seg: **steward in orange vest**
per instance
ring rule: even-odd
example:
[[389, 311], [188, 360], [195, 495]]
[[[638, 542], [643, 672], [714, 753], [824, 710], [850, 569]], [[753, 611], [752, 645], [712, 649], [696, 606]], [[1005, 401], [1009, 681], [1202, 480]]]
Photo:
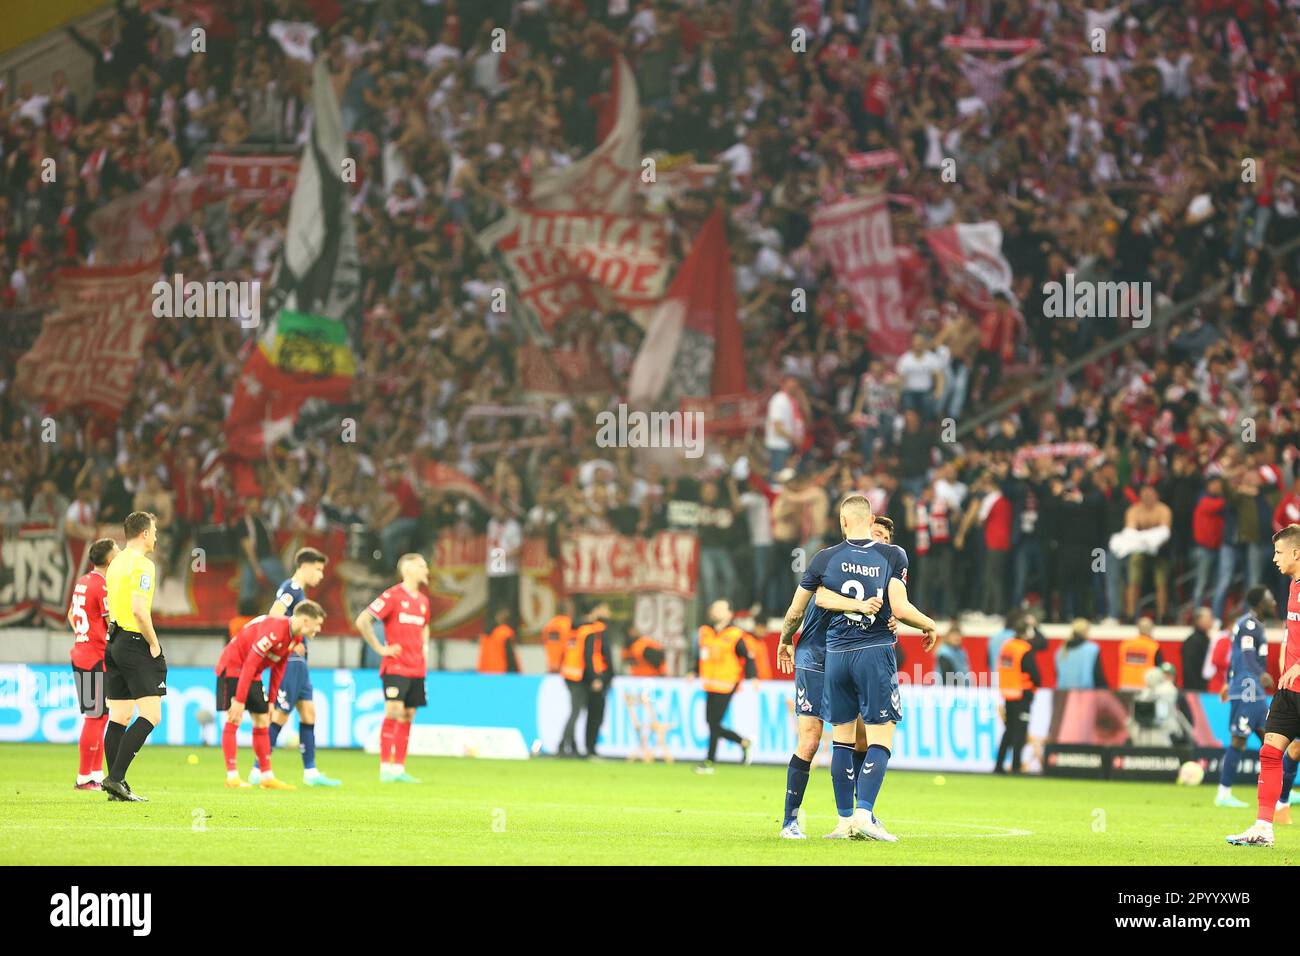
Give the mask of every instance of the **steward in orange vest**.
[[1015, 635], [1002, 644], [997, 655], [996, 665], [1000, 692], [1004, 700], [1003, 710], [1004, 730], [997, 752], [994, 773], [1003, 773], [1003, 764], [1008, 751], [1011, 757], [1011, 769], [1013, 773], [1020, 773], [1022, 753], [1026, 742], [1035, 688], [1041, 684], [1041, 677], [1037, 664], [1035, 643], [1026, 636], [1035, 625], [1031, 618], [1022, 623]]
[[572, 633], [561, 660], [560, 672], [571, 695], [571, 711], [557, 752], [561, 755], [578, 756], [575, 739], [576, 723], [581, 713], [586, 710], [586, 757], [593, 757], [604, 714], [605, 698], [612, 673], [604, 652], [607, 627], [605, 622], [610, 613], [608, 604], [602, 601], [591, 608]]
[[502, 607], [497, 614], [497, 626], [490, 632], [481, 634], [479, 641], [479, 651], [478, 672], [483, 673], [517, 673], [519, 669], [515, 648], [516, 631], [509, 625], [510, 611]]
[[1153, 622], [1144, 617], [1138, 623], [1138, 635], [1120, 643], [1118, 650], [1118, 673], [1117, 688], [1123, 690], [1142, 690], [1145, 686], [1145, 675], [1148, 670], [1161, 664], [1161, 656], [1158, 644], [1150, 634]]
[[541, 632], [541, 638], [545, 654], [547, 671], [551, 673], [559, 672], [563, 656], [573, 631], [573, 624], [571, 602], [566, 599], [561, 606], [561, 613], [557, 614], [544, 625]]
[[646, 677], [650, 676], [661, 677], [666, 674], [666, 659], [662, 643], [644, 635], [638, 635], [630, 646], [623, 650], [623, 659], [629, 666], [628, 673], [633, 676]]
[[[1019, 637], [1012, 637], [1003, 644], [999, 651], [997, 666], [1000, 691], [1005, 701], [1020, 701], [1027, 692], [1031, 693], [1036, 687], [1037, 666], [1033, 657], [1031, 644]], [[1032, 673], [1026, 668], [1027, 664], [1032, 666]]]
[[756, 668], [746, 641], [746, 633], [733, 623], [733, 616], [729, 602], [720, 599], [710, 606], [708, 616], [713, 625], [700, 626], [697, 670], [706, 694], [706, 719], [709, 729], [709, 745], [707, 762], [696, 768], [698, 772], [711, 773], [719, 740], [728, 740], [742, 747], [742, 760], [747, 762], [751, 742], [722, 724], [731, 699], [742, 679], [756, 675]]

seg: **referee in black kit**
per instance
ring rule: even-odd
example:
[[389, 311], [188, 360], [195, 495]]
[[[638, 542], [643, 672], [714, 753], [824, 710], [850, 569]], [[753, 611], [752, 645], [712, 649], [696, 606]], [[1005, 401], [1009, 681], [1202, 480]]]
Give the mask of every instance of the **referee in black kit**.
[[[107, 601], [110, 621], [105, 659], [105, 688], [110, 718], [105, 734], [105, 756], [109, 772], [102, 785], [110, 801], [146, 802], [147, 798], [134, 794], [125, 779], [128, 767], [160, 720], [162, 699], [166, 692], [167, 666], [150, 616], [156, 582], [155, 565], [148, 556], [154, 550], [157, 538], [155, 517], [147, 512], [132, 512], [124, 521], [125, 547], [111, 562], [106, 573]], [[127, 726], [137, 706], [140, 713], [133, 723]]]

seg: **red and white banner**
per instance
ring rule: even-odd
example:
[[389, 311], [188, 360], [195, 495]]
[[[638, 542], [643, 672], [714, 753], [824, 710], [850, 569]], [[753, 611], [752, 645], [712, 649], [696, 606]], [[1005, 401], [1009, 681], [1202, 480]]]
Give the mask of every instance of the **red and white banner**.
[[1099, 451], [1095, 445], [1089, 442], [1056, 442], [1023, 447], [1016, 452], [1012, 462], [1013, 466], [1019, 466], [1030, 460], [1042, 458], [1082, 458], [1089, 459], [1097, 455]]
[[1020, 38], [1004, 39], [950, 35], [943, 39], [943, 45], [947, 48], [979, 52], [1020, 53], [1037, 48], [1040, 44], [1039, 40], [1031, 38]]
[[967, 223], [926, 230], [925, 239], [959, 296], [969, 308], [984, 311], [992, 308], [994, 296], [1000, 293], [1011, 294], [1012, 269], [1001, 251], [1002, 233], [1000, 225], [994, 220], [975, 223]]
[[891, 148], [864, 152], [851, 153], [845, 156], [845, 167], [858, 172], [893, 167], [906, 171], [901, 155]]
[[54, 310], [45, 316], [40, 333], [31, 349], [18, 360], [14, 386], [16, 391], [57, 411], [69, 408], [87, 408], [114, 421], [127, 403], [147, 333], [152, 325], [153, 284], [161, 266], [157, 261], [141, 265], [117, 267], [88, 267], [59, 270], [54, 279]]
[[640, 184], [642, 154], [640, 146], [640, 120], [635, 77], [626, 60], [618, 55], [614, 64], [612, 97], [615, 111], [613, 126], [594, 151], [571, 165], [544, 172], [533, 179], [526, 205], [530, 208], [556, 211], [592, 210], [625, 215], [634, 212], [633, 198]]
[[609, 534], [579, 533], [560, 541], [563, 590], [569, 594], [624, 594], [630, 592], [662, 592], [690, 598], [695, 596], [698, 568], [697, 536], [686, 532], [663, 531], [650, 538]]
[[634, 216], [633, 198], [641, 184], [639, 113], [634, 75], [621, 55], [615, 62], [613, 100], [615, 110], [612, 128], [593, 152], [569, 166], [543, 172], [532, 180], [526, 201], [475, 236], [483, 252], [501, 256], [533, 334], [540, 339], [563, 317], [580, 308], [629, 311], [638, 322], [648, 321], [644, 311], [662, 297], [667, 275], [667, 220], [657, 216]]
[[871, 349], [875, 353], [894, 356], [902, 354], [908, 348], [912, 325], [904, 308], [903, 294], [889, 216], [887, 196], [878, 195], [841, 201], [820, 207], [813, 214], [811, 239], [818, 256], [830, 264], [840, 286], [849, 291], [856, 309], [864, 316]]
[[536, 313], [543, 329], [549, 331], [558, 321], [577, 308], [617, 309], [628, 313], [655, 304], [662, 296], [667, 274], [667, 231], [664, 219], [653, 217], [634, 218], [597, 212], [553, 212], [537, 210], [512, 210], [507, 217], [512, 226], [505, 232], [494, 232], [494, 243], [511, 272], [518, 294]]
[[240, 154], [213, 152], [207, 155], [204, 168], [206, 176], [231, 192], [235, 201], [240, 204], [259, 201], [268, 197], [289, 198], [297, 175], [298, 155], [254, 154]]
[[127, 264], [162, 258], [167, 234], [200, 207], [221, 197], [224, 191], [205, 176], [189, 176], [173, 178], [158, 176], [138, 190], [108, 203], [90, 215], [87, 224], [96, 245], [96, 257], [100, 265]]

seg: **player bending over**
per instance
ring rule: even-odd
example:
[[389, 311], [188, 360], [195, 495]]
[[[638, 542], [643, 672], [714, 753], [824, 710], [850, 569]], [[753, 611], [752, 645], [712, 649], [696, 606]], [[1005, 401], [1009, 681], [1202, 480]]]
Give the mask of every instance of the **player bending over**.
[[[839, 822], [830, 838], [896, 841], [873, 813], [891, 753], [894, 728], [902, 716], [894, 642], [888, 623], [891, 616], [923, 632], [923, 646], [928, 652], [937, 641], [936, 623], [909, 603], [906, 590], [907, 556], [900, 547], [876, 542], [870, 534], [874, 518], [869, 501], [861, 495], [849, 495], [840, 506], [840, 526], [846, 540], [815, 555], [800, 586], [815, 593], [816, 605], [832, 612], [827, 625], [827, 645], [822, 712], [832, 725], [833, 747], [831, 773]], [[868, 747], [861, 773], [853, 772], [855, 725], [860, 716], [865, 723]]]
[[[1245, 597], [1248, 610], [1234, 624], [1231, 637], [1231, 653], [1228, 682], [1224, 690], [1230, 704], [1229, 743], [1221, 760], [1220, 781], [1214, 805], [1222, 807], [1245, 808], [1248, 804], [1235, 798], [1231, 792], [1240, 756], [1251, 736], [1257, 733], [1263, 741], [1265, 721], [1268, 713], [1268, 702], [1265, 695], [1273, 691], [1273, 681], [1267, 670], [1267, 644], [1263, 620], [1276, 612], [1276, 602], [1268, 588], [1256, 584], [1247, 591]], [[1289, 807], [1283, 807], [1284, 813], [1275, 822], [1290, 823]]]
[[[290, 654], [279, 693], [273, 700], [269, 733], [270, 744], [273, 750], [278, 737], [295, 707], [299, 716], [301, 753], [304, 785], [311, 787], [338, 787], [340, 781], [322, 774], [315, 766], [315, 723], [314, 690], [311, 683], [307, 659], [307, 646], [303, 641], [301, 649]], [[294, 574], [280, 584], [268, 615], [275, 617], [290, 616], [297, 604], [306, 599], [306, 589], [318, 586], [323, 578], [327, 557], [313, 548], [301, 548], [296, 552]], [[257, 783], [250, 774], [250, 782]]]
[[102, 791], [105, 727], [108, 721], [105, 690], [105, 653], [107, 638], [108, 609], [105, 574], [108, 565], [120, 551], [112, 538], [100, 538], [89, 547], [88, 555], [92, 568], [76, 582], [67, 617], [74, 631], [75, 641], [70, 657], [83, 724], [79, 742], [79, 769], [76, 779], [75, 790]]
[[1260, 752], [1260, 770], [1257, 789], [1257, 821], [1241, 833], [1227, 836], [1227, 842], [1234, 845], [1274, 846], [1273, 821], [1283, 788], [1283, 752], [1294, 739], [1300, 736], [1300, 692], [1296, 689], [1300, 676], [1300, 524], [1292, 523], [1273, 535], [1274, 550], [1273, 562], [1282, 574], [1291, 578], [1286, 609], [1286, 630], [1283, 651], [1283, 670], [1269, 708], [1264, 728], [1264, 742]]
[[[800, 585], [796, 591], [786, 615], [777, 652], [777, 668], [782, 673], [795, 673], [796, 692], [797, 744], [788, 766], [784, 816], [780, 836], [785, 839], [807, 839], [798, 824], [798, 815], [809, 778], [812, 761], [820, 745], [824, 730], [822, 704], [826, 647], [826, 625], [831, 614], [812, 601], [813, 592]], [[865, 725], [860, 716], [855, 723], [855, 738], [852, 769], [855, 779], [860, 774], [868, 746]], [[888, 518], [875, 517], [872, 527], [872, 538], [884, 544], [892, 544], [892, 523]], [[801, 631], [797, 649], [791, 646], [796, 627]], [[897, 620], [891, 616], [888, 624], [892, 633], [897, 630]]]
[[[318, 635], [326, 614], [319, 604], [303, 599], [296, 606], [292, 617], [257, 616], [246, 623], [224, 649], [217, 665], [217, 709], [227, 711], [227, 718], [222, 737], [222, 748], [227, 768], [226, 787], [231, 788], [247, 788], [253, 785], [240, 779], [237, 767], [237, 732], [246, 709], [252, 716], [254, 752], [260, 773], [258, 784], [263, 789], [292, 790], [297, 788], [275, 778], [271, 765], [270, 718], [267, 698], [276, 699], [290, 657], [302, 641]], [[264, 693], [260, 674], [270, 665], [271, 670], [270, 695]]]
[[[380, 740], [380, 782], [420, 783], [418, 779], [406, 772], [405, 763], [410, 730], [417, 708], [426, 704], [427, 642], [429, 637], [430, 603], [420, 589], [428, 584], [429, 569], [426, 560], [420, 554], [407, 553], [398, 560], [398, 570], [402, 582], [388, 588], [357, 616], [355, 624], [367, 644], [381, 657], [380, 672], [385, 698], [385, 711]], [[375, 620], [382, 622], [385, 643], [379, 643], [374, 631]]]

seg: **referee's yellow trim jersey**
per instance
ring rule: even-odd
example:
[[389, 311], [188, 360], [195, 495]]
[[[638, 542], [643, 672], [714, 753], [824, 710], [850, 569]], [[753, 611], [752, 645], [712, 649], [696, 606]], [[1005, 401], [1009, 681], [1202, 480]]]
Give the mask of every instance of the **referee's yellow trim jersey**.
[[145, 606], [151, 612], [153, 595], [156, 581], [154, 564], [150, 558], [129, 547], [122, 550], [110, 563], [106, 573], [106, 585], [109, 616], [122, 629], [137, 632], [141, 629], [132, 609], [132, 595], [138, 592], [145, 596]]

